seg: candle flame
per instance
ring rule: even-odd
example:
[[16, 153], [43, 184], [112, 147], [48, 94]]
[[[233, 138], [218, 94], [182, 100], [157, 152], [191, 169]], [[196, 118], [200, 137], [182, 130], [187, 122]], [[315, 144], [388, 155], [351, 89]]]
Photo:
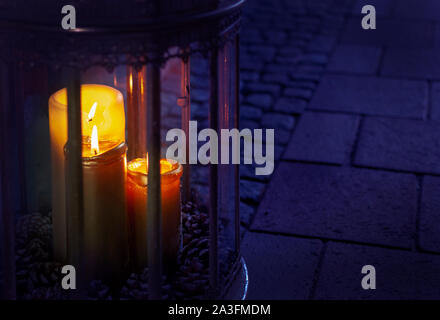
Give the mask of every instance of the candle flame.
[[144, 91], [144, 77], [143, 79], [142, 74], [140, 71], [138, 76], [140, 79], [140, 88], [141, 94], [143, 97]]
[[90, 122], [93, 118], [95, 114], [97, 106], [97, 102], [95, 102], [92, 106], [89, 112], [88, 117], [88, 121]]
[[[133, 160], [128, 163], [128, 170], [132, 172], [135, 172], [144, 174], [148, 175], [148, 157], [144, 158], [138, 158]], [[165, 159], [160, 159], [160, 174], [166, 174], [178, 168], [179, 164], [175, 160]]]
[[98, 132], [97, 126], [95, 124], [93, 127], [91, 139], [91, 152], [95, 154], [96, 155], [99, 153]]
[[130, 168], [133, 169], [137, 169], [141, 167], [141, 162], [133, 162], [131, 163], [130, 164]]

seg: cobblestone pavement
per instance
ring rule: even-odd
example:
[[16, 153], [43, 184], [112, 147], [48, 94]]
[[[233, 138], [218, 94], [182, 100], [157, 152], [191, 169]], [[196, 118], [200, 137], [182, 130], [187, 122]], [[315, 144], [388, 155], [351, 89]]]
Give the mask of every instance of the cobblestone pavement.
[[[248, 128], [275, 128], [277, 166], [271, 177], [255, 177], [253, 168], [241, 166], [241, 216], [244, 236], [242, 250], [248, 264], [250, 275], [249, 299], [402, 299], [440, 298], [440, 155], [440, 55], [440, 1], [436, 0], [276, 0], [272, 1], [252, 0], [247, 4], [242, 35], [241, 84], [242, 91], [241, 126]], [[361, 9], [364, 4], [375, 4], [378, 13], [377, 30], [361, 30]], [[377, 290], [363, 290], [361, 268], [367, 264], [375, 266], [377, 274]]]

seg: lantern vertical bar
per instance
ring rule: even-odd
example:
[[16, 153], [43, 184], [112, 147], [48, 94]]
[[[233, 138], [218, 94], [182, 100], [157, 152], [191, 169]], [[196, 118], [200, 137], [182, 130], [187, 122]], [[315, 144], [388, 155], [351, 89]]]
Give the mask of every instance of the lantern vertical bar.
[[161, 194], [160, 159], [160, 152], [161, 148], [160, 141], [161, 113], [161, 104], [160, 67], [154, 64], [146, 66], [146, 79], [147, 85], [146, 89], [147, 101], [147, 135], [148, 139], [147, 146], [148, 156], [147, 209], [147, 240], [147, 247], [149, 275], [149, 291], [150, 299], [156, 300], [161, 299], [162, 265], [162, 254], [161, 247], [162, 237]]
[[[238, 33], [235, 38], [235, 71], [234, 69], [235, 75], [235, 117], [234, 115], [235, 125], [234, 123], [235, 128], [240, 129], [240, 45], [240, 38]], [[240, 171], [240, 166], [238, 163], [235, 167], [235, 231], [235, 248], [236, 252], [240, 252], [240, 241], [241, 243], [240, 234]]]
[[127, 69], [127, 124], [127, 142], [129, 147], [128, 152], [128, 159], [133, 159], [140, 155], [138, 153], [139, 145], [139, 139], [138, 137], [139, 133], [138, 118], [139, 114], [138, 91], [138, 73], [133, 66], [128, 66]]
[[[9, 178], [12, 162], [12, 155], [8, 152], [4, 154], [0, 163], [1, 197], [0, 236], [2, 236], [0, 264], [1, 264], [3, 275], [3, 283], [1, 295], [1, 299], [16, 299], [16, 293], [15, 238], [14, 220], [12, 198], [12, 192]], [[4, 94], [0, 99], [0, 106], [2, 117], [0, 117], [0, 145], [3, 150], [10, 150], [11, 145], [10, 128], [11, 124], [9, 123], [10, 113], [11, 91]], [[0, 84], [4, 89], [9, 80], [9, 75], [11, 71], [11, 67], [5, 67], [0, 74]]]
[[138, 124], [138, 137], [139, 141], [138, 144], [137, 157], [145, 158], [147, 149], [147, 98], [145, 93], [146, 87], [146, 66], [143, 66], [138, 73], [138, 90], [139, 94], [138, 103], [138, 120], [137, 118]]
[[190, 59], [191, 58], [187, 57], [182, 60], [181, 71], [181, 101], [182, 105], [181, 116], [181, 126], [185, 133], [186, 138], [185, 147], [187, 151], [186, 154], [185, 164], [183, 166], [184, 169], [183, 174], [183, 191], [182, 193], [184, 202], [188, 201], [190, 196], [190, 176], [189, 153], [189, 124], [191, 112], [190, 105]]
[[[67, 104], [68, 136], [66, 158], [66, 202], [67, 224], [67, 246], [69, 261], [81, 273], [81, 260], [83, 225], [83, 184], [82, 161], [82, 144], [81, 111], [81, 97], [80, 74], [78, 70], [71, 70], [67, 88]], [[79, 277], [79, 283], [81, 283], [81, 277]]]
[[[218, 252], [218, 172], [218, 164], [210, 164], [209, 187], [210, 196], [209, 203], [209, 249], [210, 247], [209, 258], [210, 286], [212, 296], [216, 296], [218, 292], [218, 277], [219, 273]], [[210, 118], [210, 126], [214, 131], [218, 132], [219, 126], [218, 120], [219, 98], [219, 77], [218, 49], [217, 48], [212, 51], [209, 62], [210, 68], [210, 108], [209, 112]]]
[[12, 71], [10, 74], [10, 83], [22, 84], [12, 88], [13, 92], [11, 94], [15, 111], [15, 125], [17, 144], [17, 153], [18, 169], [17, 171], [18, 179], [16, 180], [18, 184], [17, 188], [19, 193], [19, 205], [18, 210], [22, 213], [28, 212], [26, 189], [26, 176], [25, 159], [24, 150], [25, 146], [24, 139], [24, 108], [23, 104], [24, 94], [24, 88], [23, 67], [17, 64], [13, 64]]

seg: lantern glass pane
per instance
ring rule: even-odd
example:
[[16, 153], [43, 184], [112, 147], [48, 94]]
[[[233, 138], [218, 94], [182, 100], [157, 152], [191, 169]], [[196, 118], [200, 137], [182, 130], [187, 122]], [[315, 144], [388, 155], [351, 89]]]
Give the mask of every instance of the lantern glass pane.
[[173, 129], [182, 129], [182, 120], [181, 116], [183, 108], [182, 108], [186, 103], [181, 95], [182, 69], [182, 60], [179, 58], [174, 58], [169, 60], [168, 60], [162, 68], [161, 73], [161, 114], [162, 118], [161, 127], [161, 152], [162, 158], [165, 158], [168, 147], [174, 142], [172, 141], [166, 142], [166, 136], [169, 131]]
[[235, 69], [236, 59], [235, 54], [236, 52], [234, 42], [228, 42], [219, 52], [219, 125], [221, 145], [219, 171], [219, 246], [219, 250], [220, 282], [229, 276], [231, 269], [237, 258], [236, 232], [238, 208], [238, 181], [236, 180], [238, 167], [241, 156], [240, 153], [240, 144], [243, 139], [237, 140], [240, 136], [236, 130], [238, 126], [237, 118], [236, 91], [236, 78]]
[[[8, 188], [10, 195], [8, 205], [17, 222], [14, 240], [17, 252], [16, 268], [18, 276], [17, 296], [32, 298], [39, 293], [30, 290], [25, 274], [49, 272], [54, 280], [50, 287], [59, 290], [44, 292], [56, 299], [69, 298], [68, 292], [60, 290], [61, 278], [60, 267], [71, 262], [68, 238], [81, 239], [82, 246], [77, 248], [81, 259], [74, 265], [84, 276], [78, 286], [84, 288], [96, 287], [96, 279], [109, 288], [109, 292], [116, 292], [126, 285], [131, 273], [143, 278], [146, 284], [145, 269], [147, 265], [147, 201], [148, 179], [146, 174], [147, 162], [147, 109], [152, 102], [152, 90], [148, 64], [137, 68], [125, 65], [109, 70], [99, 65], [79, 72], [81, 107], [78, 113], [82, 128], [80, 150], [68, 145], [68, 90], [72, 82], [71, 70], [40, 65], [19, 69], [15, 66], [2, 66], [2, 88], [8, 88], [1, 96], [2, 105], [15, 105], [4, 115], [2, 132], [7, 132], [10, 153], [4, 163]], [[197, 292], [188, 293], [181, 283], [171, 285], [174, 290], [200, 297], [206, 293], [208, 280], [209, 201], [209, 165], [200, 164], [199, 150], [208, 141], [198, 141], [199, 132], [210, 127], [209, 88], [210, 80], [208, 58], [199, 54], [193, 54], [189, 57], [169, 59], [161, 68], [160, 85], [160, 107], [161, 119], [160, 134], [162, 230], [162, 249], [164, 282], [194, 277], [192, 267], [198, 270]], [[229, 163], [219, 164], [218, 198], [219, 218], [219, 261], [221, 277], [226, 278], [237, 255], [237, 165], [232, 163], [233, 148], [231, 143]], [[235, 69], [235, 48], [231, 43], [219, 51], [218, 77], [219, 89], [219, 129], [232, 129], [237, 127]], [[83, 200], [82, 223], [75, 227], [69, 223], [70, 212], [66, 205], [73, 191], [66, 183], [67, 161], [75, 150], [82, 155], [83, 185], [81, 192]], [[168, 148], [177, 140], [166, 141], [169, 131], [180, 129], [184, 132], [186, 160], [179, 158], [166, 160]], [[186, 169], [190, 173], [188, 198], [182, 196], [183, 175]], [[218, 161], [221, 162], [221, 132], [218, 131]], [[29, 270], [29, 260], [36, 269], [45, 264], [45, 270]], [[0, 278], [6, 272], [4, 263], [0, 263]], [[194, 164], [188, 164], [189, 152], [193, 152]], [[189, 120], [194, 127], [193, 136], [189, 133]], [[2, 243], [7, 234], [0, 228]], [[128, 287], [125, 298], [130, 298], [131, 291]], [[0, 219], [4, 220], [3, 200]], [[6, 251], [3, 244], [0, 249], [3, 257]], [[33, 283], [34, 288], [39, 288], [40, 283]], [[188, 145], [194, 141], [193, 149]]]
[[4, 280], [5, 278], [5, 264], [7, 263], [5, 257], [5, 246], [6, 240], [5, 242], [4, 221], [4, 215], [2, 193], [3, 195], [2, 184], [2, 178], [0, 174], [0, 219], [2, 227], [0, 227], [0, 299], [6, 299]]
[[[208, 58], [198, 54], [193, 54], [190, 59], [191, 63], [190, 95], [191, 99], [191, 120], [197, 124], [197, 130], [199, 131], [209, 128], [209, 80], [209, 65]], [[194, 199], [195, 197], [205, 213], [207, 213], [209, 190], [209, 165], [200, 164], [197, 160], [197, 163], [190, 165], [191, 173], [191, 188]], [[198, 150], [204, 143], [195, 139], [194, 145], [196, 145]]]

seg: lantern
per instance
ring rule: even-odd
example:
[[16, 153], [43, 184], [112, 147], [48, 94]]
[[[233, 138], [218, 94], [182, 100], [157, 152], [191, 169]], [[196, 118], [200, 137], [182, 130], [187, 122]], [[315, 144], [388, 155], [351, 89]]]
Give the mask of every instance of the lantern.
[[[237, 150], [219, 148], [205, 153], [212, 161], [200, 161], [201, 145], [204, 141], [202, 130], [209, 128], [220, 135], [222, 129], [238, 128], [239, 110], [239, 41], [240, 11], [244, 0], [189, 0], [70, 1], [69, 11], [49, 0], [32, 4], [22, 0], [9, 4], [0, 3], [0, 64], [1, 149], [1, 251], [0, 288], [4, 298], [31, 298], [42, 293], [55, 298], [88, 298], [96, 286], [105, 286], [112, 298], [244, 298], [247, 286], [246, 266], [240, 254], [239, 193], [238, 164], [213, 161]], [[76, 28], [64, 30], [61, 22], [66, 14], [76, 14]], [[72, 283], [62, 281], [75, 271], [77, 290], [69, 290]], [[137, 281], [145, 290], [135, 295], [129, 284]], [[29, 279], [31, 274], [47, 277], [46, 283], [42, 284]]]

